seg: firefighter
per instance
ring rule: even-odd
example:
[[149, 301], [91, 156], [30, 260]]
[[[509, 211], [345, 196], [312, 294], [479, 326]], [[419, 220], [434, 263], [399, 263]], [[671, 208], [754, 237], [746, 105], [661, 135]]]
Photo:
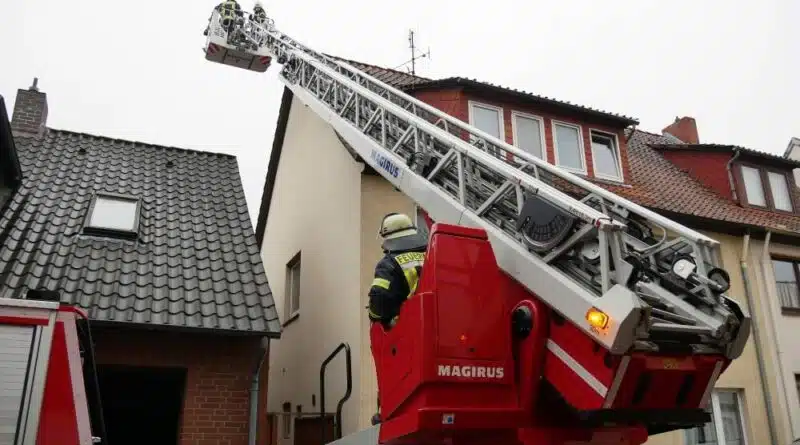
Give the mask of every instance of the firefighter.
[[[236, 18], [242, 14], [240, 5], [238, 4], [236, 0], [225, 0], [213, 8], [220, 13], [220, 22], [225, 30], [229, 33], [231, 31]], [[207, 27], [203, 35], [208, 35], [209, 27]], [[211, 18], [209, 18], [209, 23], [210, 25]]]
[[253, 13], [251, 16], [251, 20], [263, 26], [267, 17], [265, 12], [260, 1], [256, 1], [254, 6]]
[[[385, 329], [391, 329], [397, 322], [400, 309], [405, 300], [414, 294], [421, 276], [428, 242], [426, 238], [418, 232], [408, 215], [397, 213], [388, 213], [382, 220], [379, 231], [379, 236], [383, 239], [382, 248], [384, 255], [376, 265], [374, 277], [369, 292], [368, 315], [371, 323], [381, 323]], [[376, 413], [371, 420], [373, 425], [380, 423], [380, 416]], [[372, 350], [374, 358], [376, 351]]]
[[369, 293], [369, 317], [372, 322], [381, 322], [387, 330], [392, 327], [396, 321], [402, 303], [415, 292], [421, 273], [424, 262], [427, 245], [427, 239], [419, 233], [409, 217], [405, 214], [391, 213], [383, 217], [379, 232], [379, 236], [383, 239], [382, 247], [384, 255], [376, 265], [374, 278]]

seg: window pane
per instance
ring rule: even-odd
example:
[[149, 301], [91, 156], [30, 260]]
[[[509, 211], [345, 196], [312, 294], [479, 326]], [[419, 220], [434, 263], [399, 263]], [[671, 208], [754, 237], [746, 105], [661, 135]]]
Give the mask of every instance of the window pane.
[[416, 205], [416, 222], [415, 224], [420, 234], [426, 238], [430, 237], [430, 228], [425, 218], [425, 214], [424, 210], [420, 207]]
[[775, 283], [780, 303], [782, 307], [800, 307], [800, 296], [798, 293], [798, 286], [794, 269], [794, 263], [786, 261], [772, 260]]
[[686, 430], [686, 445], [717, 445], [718, 443], [716, 435], [716, 429], [714, 421], [714, 417], [710, 401], [705, 410], [707, 412], [711, 414], [711, 420], [703, 426]]
[[759, 170], [751, 167], [742, 166], [741, 171], [745, 186], [747, 203], [754, 205], [766, 206], [766, 202], [762, 183]]
[[473, 125], [483, 131], [491, 135], [501, 139], [500, 134], [499, 114], [497, 110], [474, 105], [472, 109], [473, 117]]
[[516, 146], [529, 153], [543, 160], [541, 137], [541, 126], [538, 120], [515, 115]]
[[291, 276], [292, 274], [292, 287], [291, 308], [291, 312], [295, 312], [299, 310], [300, 302], [300, 265], [299, 263], [293, 266]]
[[558, 165], [579, 170], [583, 170], [582, 150], [579, 144], [579, 134], [576, 128], [556, 124], [556, 147], [558, 158]]
[[718, 397], [721, 415], [725, 445], [744, 445], [743, 429], [741, 423], [741, 414], [739, 408], [739, 398], [738, 394], [731, 391], [724, 391], [719, 393]]
[[618, 153], [612, 138], [594, 134], [592, 136], [592, 151], [595, 169], [595, 173], [599, 175], [617, 178], [621, 176], [619, 170]]
[[782, 174], [769, 171], [768, 176], [774, 204], [776, 209], [780, 210], [791, 211], [792, 208], [789, 191], [787, 184], [786, 177]]
[[89, 225], [93, 227], [131, 231], [134, 230], [137, 202], [130, 200], [98, 196], [95, 203], [89, 223]]

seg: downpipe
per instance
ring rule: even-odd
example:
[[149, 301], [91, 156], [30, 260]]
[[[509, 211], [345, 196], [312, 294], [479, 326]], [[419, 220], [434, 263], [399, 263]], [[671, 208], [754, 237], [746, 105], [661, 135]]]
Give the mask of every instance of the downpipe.
[[[743, 280], [745, 295], [751, 315], [751, 324], [758, 367], [760, 375], [759, 381], [764, 397], [765, 406], [768, 420], [768, 426], [772, 445], [780, 445], [778, 438], [775, 416], [772, 407], [772, 398], [767, 381], [765, 364], [760, 337], [759, 324], [755, 315], [755, 303], [752, 295], [748, 271], [747, 259], [748, 259], [750, 243], [750, 233], [748, 230], [743, 239], [743, 244], [740, 265]], [[768, 251], [770, 233], [768, 231], [764, 246], [765, 251]], [[767, 312], [771, 309], [765, 308]]]
[[[773, 319], [773, 314], [770, 305], [769, 309], [771, 333], [774, 339], [776, 354], [777, 378], [777, 385], [786, 414], [788, 423], [788, 428], [790, 435], [787, 444], [792, 443], [792, 439], [795, 434], [791, 415], [791, 411], [786, 393], [785, 375], [782, 360], [783, 354], [777, 326], [777, 320]], [[761, 262], [762, 274], [765, 278], [765, 287], [767, 278], [769, 275], [768, 265], [771, 261], [769, 253], [769, 247], [771, 239], [771, 231], [767, 231], [764, 243]]]
[[248, 445], [256, 445], [258, 412], [258, 402], [261, 370], [263, 365], [269, 354], [269, 339], [265, 337], [261, 339], [260, 356], [258, 363], [251, 377], [249, 408], [248, 435]]

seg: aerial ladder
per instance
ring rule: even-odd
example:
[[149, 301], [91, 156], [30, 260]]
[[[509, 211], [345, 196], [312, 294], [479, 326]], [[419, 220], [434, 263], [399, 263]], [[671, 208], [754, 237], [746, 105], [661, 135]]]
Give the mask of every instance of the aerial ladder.
[[231, 27], [223, 28], [217, 10], [213, 11], [204, 54], [211, 61], [263, 73], [274, 61], [281, 65], [279, 78], [299, 100], [332, 126], [345, 146], [428, 213], [433, 222], [425, 268], [416, 294], [404, 303], [397, 326], [387, 331], [376, 323], [371, 332], [379, 387], [382, 424], [340, 439], [344, 443], [418, 444], [507, 442], [534, 444], [643, 443], [648, 435], [701, 425], [710, 420], [704, 409], [719, 375], [742, 353], [750, 333], [750, 315], [727, 294], [731, 278], [721, 266], [719, 242], [504, 142], [373, 77], [346, 62], [311, 49], [277, 29], [272, 18], [244, 13]]

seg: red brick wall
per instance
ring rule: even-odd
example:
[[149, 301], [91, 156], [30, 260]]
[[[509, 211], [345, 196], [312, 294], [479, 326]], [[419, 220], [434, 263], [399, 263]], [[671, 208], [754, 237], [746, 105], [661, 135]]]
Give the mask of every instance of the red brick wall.
[[553, 119], [581, 126], [586, 165], [589, 177], [594, 177], [592, 158], [591, 142], [589, 130], [593, 129], [616, 135], [619, 146], [624, 180], [628, 183], [631, 173], [628, 158], [628, 152], [623, 130], [602, 125], [588, 124], [580, 117], [564, 115], [559, 115], [543, 112], [527, 104], [499, 101], [495, 99], [470, 95], [459, 89], [447, 89], [449, 90], [427, 91], [414, 93], [415, 97], [451, 115], [469, 123], [469, 100], [503, 108], [503, 114], [505, 141], [513, 146], [512, 110], [539, 116], [544, 122], [547, 162], [554, 163], [555, 157], [552, 123]]
[[[180, 440], [180, 445], [246, 445], [248, 436], [249, 396], [251, 377], [259, 358], [260, 343], [258, 338], [224, 337], [205, 334], [170, 333], [133, 330], [97, 330], [93, 332], [98, 364], [108, 364], [142, 366], [167, 366], [184, 367], [188, 369], [182, 414]], [[267, 373], [264, 365], [259, 394], [260, 408], [266, 408]], [[268, 431], [265, 409], [260, 409], [258, 430], [261, 435]], [[257, 437], [257, 443], [262, 444], [270, 443], [269, 435]]]
[[668, 151], [666, 150], [661, 152], [664, 157], [692, 176], [708, 187], [714, 190], [722, 196], [729, 199], [733, 199], [730, 189], [730, 183], [727, 168], [727, 164], [733, 155], [729, 153], [708, 153], [710, 152], [697, 153], [685, 151]]

